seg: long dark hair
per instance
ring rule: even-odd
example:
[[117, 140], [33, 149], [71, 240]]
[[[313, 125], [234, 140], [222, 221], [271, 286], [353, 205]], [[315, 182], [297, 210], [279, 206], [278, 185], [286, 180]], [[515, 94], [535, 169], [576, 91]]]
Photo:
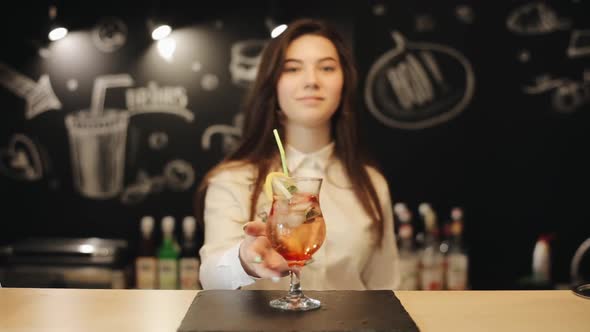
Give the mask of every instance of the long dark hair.
[[196, 216], [202, 225], [204, 198], [210, 177], [219, 171], [235, 165], [251, 164], [255, 167], [255, 180], [251, 198], [250, 221], [254, 218], [257, 201], [262, 189], [266, 174], [274, 167], [278, 166], [278, 154], [272, 130], [276, 128], [281, 132], [285, 132], [277, 111], [279, 108], [276, 87], [283, 68], [286, 51], [291, 42], [303, 35], [311, 34], [325, 37], [333, 43], [339, 56], [344, 78], [341, 99], [339, 108], [332, 117], [332, 135], [335, 141], [334, 155], [340, 159], [351, 182], [352, 188], [367, 214], [374, 220], [373, 225], [380, 245], [383, 232], [383, 214], [375, 188], [364, 165], [374, 165], [359, 147], [358, 118], [354, 105], [357, 86], [357, 75], [351, 50], [345, 41], [336, 30], [324, 22], [311, 19], [300, 19], [291, 23], [283, 33], [269, 42], [263, 50], [256, 79], [245, 99], [243, 106], [245, 117], [242, 140], [238, 148], [224, 159], [223, 163], [213, 169], [205, 176], [196, 193]]

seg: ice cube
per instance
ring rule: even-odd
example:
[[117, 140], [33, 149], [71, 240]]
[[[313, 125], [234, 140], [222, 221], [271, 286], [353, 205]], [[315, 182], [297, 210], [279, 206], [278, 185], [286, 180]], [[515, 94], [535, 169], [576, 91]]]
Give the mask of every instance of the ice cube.
[[283, 223], [287, 224], [288, 227], [293, 228], [300, 226], [301, 224], [305, 222], [305, 215], [302, 213], [294, 212], [290, 212], [290, 213], [284, 216], [283, 219]]
[[309, 201], [302, 201], [294, 203], [291, 200], [291, 203], [289, 207], [291, 211], [296, 211], [299, 213], [304, 213], [312, 207], [313, 202]]
[[273, 206], [274, 212], [272, 213], [282, 215], [287, 214], [289, 210], [289, 206], [287, 201], [283, 200], [276, 200], [274, 203], [274, 208]]
[[301, 203], [308, 202], [312, 201], [312, 196], [311, 196], [308, 194], [297, 193], [291, 198], [290, 203], [293, 204], [297, 204]]
[[290, 199], [293, 196], [288, 189], [289, 185], [289, 184], [285, 182], [281, 179], [275, 178], [272, 182], [273, 189], [273, 193], [278, 196], [282, 198]]

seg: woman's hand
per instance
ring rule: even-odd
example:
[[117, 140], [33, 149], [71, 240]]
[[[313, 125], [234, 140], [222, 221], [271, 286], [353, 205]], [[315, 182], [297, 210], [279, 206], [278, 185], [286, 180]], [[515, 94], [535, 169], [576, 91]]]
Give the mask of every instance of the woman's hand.
[[250, 221], [244, 225], [244, 230], [246, 237], [241, 243], [239, 251], [239, 255], [241, 263], [246, 272], [253, 277], [266, 278], [280, 277], [288, 275], [289, 267], [286, 260], [276, 251], [272, 248], [269, 240], [266, 235], [266, 225], [260, 221]]

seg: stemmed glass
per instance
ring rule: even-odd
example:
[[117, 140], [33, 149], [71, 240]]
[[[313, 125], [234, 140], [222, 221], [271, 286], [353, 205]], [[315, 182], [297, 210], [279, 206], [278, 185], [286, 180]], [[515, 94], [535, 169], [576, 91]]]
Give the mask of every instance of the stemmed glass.
[[308, 297], [303, 294], [300, 283], [301, 271], [303, 267], [324, 242], [326, 232], [326, 228], [319, 202], [319, 194], [322, 182], [321, 178], [302, 177], [286, 178], [274, 179], [273, 184], [273, 200], [271, 210], [267, 220], [267, 236], [273, 248], [286, 259], [290, 268], [290, 286], [288, 294], [281, 298], [270, 301], [270, 307], [286, 310], [303, 311], [320, 308], [320, 301]]

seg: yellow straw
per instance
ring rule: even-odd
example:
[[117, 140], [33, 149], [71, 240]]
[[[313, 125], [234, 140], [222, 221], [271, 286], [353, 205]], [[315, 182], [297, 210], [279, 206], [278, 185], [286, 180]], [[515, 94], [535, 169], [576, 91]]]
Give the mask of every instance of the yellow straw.
[[286, 163], [286, 159], [285, 154], [282, 143], [277, 130], [275, 129], [273, 129], [273, 133], [277, 144], [279, 149], [282, 165], [283, 169], [283, 173], [287, 176], [289, 176], [288, 169]]

